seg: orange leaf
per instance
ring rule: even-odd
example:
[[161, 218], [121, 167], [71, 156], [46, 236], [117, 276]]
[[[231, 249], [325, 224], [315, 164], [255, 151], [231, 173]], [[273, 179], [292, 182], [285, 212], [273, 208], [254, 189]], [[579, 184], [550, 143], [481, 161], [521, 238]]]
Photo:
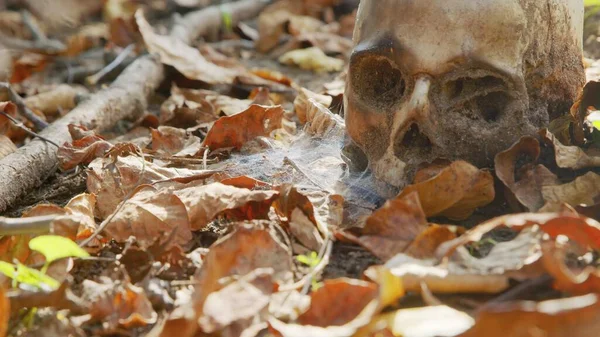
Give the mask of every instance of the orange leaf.
[[2, 285], [0, 285], [0, 337], [5, 337], [8, 329], [8, 324], [10, 316], [11, 311], [10, 310], [10, 301], [6, 298], [4, 289]]
[[203, 145], [208, 147], [212, 150], [224, 148], [234, 148], [239, 150], [246, 142], [250, 141], [259, 136], [267, 136], [273, 131], [282, 127], [282, 123], [284, 110], [281, 106], [271, 106], [251, 105], [248, 109], [236, 115], [223, 117], [216, 121], [204, 140]]

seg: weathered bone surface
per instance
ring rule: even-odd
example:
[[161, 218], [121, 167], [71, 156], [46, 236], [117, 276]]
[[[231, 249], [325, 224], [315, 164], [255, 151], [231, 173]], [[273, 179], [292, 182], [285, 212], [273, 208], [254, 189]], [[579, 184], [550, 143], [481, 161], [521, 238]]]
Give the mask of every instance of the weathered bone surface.
[[350, 61], [345, 99], [346, 123], [351, 140], [365, 153], [376, 179], [395, 187], [402, 187], [420, 164], [439, 158], [467, 160], [478, 166], [489, 165], [497, 152], [505, 149], [523, 135], [532, 134], [555, 117], [567, 112], [584, 82], [582, 55], [583, 4], [581, 0], [363, 0], [360, 5], [354, 36], [355, 48]]

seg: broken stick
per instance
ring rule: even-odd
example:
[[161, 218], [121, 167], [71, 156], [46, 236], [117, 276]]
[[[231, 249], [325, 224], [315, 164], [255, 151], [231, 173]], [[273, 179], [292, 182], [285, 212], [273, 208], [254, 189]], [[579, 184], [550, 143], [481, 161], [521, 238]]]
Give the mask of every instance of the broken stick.
[[[67, 115], [48, 126], [40, 135], [60, 144], [71, 141], [68, 129], [69, 124], [83, 125], [89, 129], [105, 130], [113, 126], [117, 121], [141, 115], [147, 104], [147, 98], [160, 84], [164, 78], [163, 65], [150, 55], [140, 58], [133, 63], [106, 89], [100, 91], [81, 103]], [[4, 211], [22, 196], [34, 188], [40, 186], [43, 181], [56, 171], [58, 165], [56, 153], [57, 149], [48, 143], [38, 140], [33, 140], [28, 144], [0, 160], [0, 212]], [[267, 0], [245, 0], [225, 5], [211, 7], [195, 12], [189, 13], [176, 23], [171, 32], [171, 36], [188, 43], [222, 25], [222, 12], [227, 12], [233, 23], [256, 16], [263, 7], [271, 2]]]

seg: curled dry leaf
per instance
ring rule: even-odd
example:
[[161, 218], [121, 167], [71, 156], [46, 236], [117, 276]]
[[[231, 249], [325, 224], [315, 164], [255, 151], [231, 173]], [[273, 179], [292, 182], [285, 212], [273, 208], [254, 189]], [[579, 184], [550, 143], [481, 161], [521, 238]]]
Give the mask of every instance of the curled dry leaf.
[[542, 139], [554, 148], [556, 163], [560, 168], [579, 169], [600, 166], [600, 153], [589, 154], [581, 148], [577, 146], [565, 146], [551, 133], [546, 129], [544, 129], [539, 132]]
[[264, 53], [269, 51], [279, 44], [280, 39], [285, 33], [285, 25], [294, 14], [302, 14], [304, 11], [304, 4], [300, 2], [292, 0], [285, 0], [273, 4], [264, 9], [258, 17], [258, 23], [259, 39], [256, 43], [256, 47], [258, 51]]
[[104, 219], [112, 213], [125, 196], [139, 185], [171, 181], [192, 181], [198, 179], [204, 179], [212, 175], [212, 171], [197, 170], [160, 167], [155, 163], [148, 162], [143, 158], [135, 155], [119, 156], [114, 157], [110, 156], [106, 158], [99, 158], [93, 161], [88, 167], [87, 188], [90, 193], [94, 193], [101, 202], [97, 204], [97, 214], [100, 219]]
[[121, 210], [117, 212], [106, 228], [107, 233], [117, 241], [123, 242], [133, 235], [141, 247], [147, 247], [153, 244], [157, 237], [176, 230], [175, 237], [168, 243], [174, 245], [187, 245], [192, 238], [191, 231], [204, 229], [217, 215], [225, 215], [234, 220], [257, 219], [264, 219], [269, 211], [272, 202], [278, 195], [276, 191], [252, 191], [216, 183], [205, 185], [197, 182], [193, 182], [178, 188], [168, 188], [161, 190], [153, 186], [147, 185], [140, 186], [131, 198], [125, 202]]
[[380, 336], [377, 332], [388, 330], [390, 336], [415, 337], [453, 337], [464, 332], [473, 326], [476, 321], [467, 314], [446, 306], [441, 305], [418, 308], [402, 309], [376, 316], [367, 326], [360, 329], [353, 337], [371, 337]]
[[280, 63], [288, 65], [294, 65], [299, 67], [302, 69], [318, 72], [338, 72], [342, 70], [345, 64], [343, 60], [327, 56], [322, 50], [317, 47], [310, 47], [310, 48], [294, 50], [286, 53], [279, 58]]
[[561, 337], [565, 336], [576, 337], [594, 336], [600, 328], [600, 321], [596, 318], [600, 317], [600, 297], [596, 294], [587, 294], [589, 295], [538, 302], [530, 302], [526, 301], [518, 302], [496, 303], [485, 307], [480, 311], [475, 324], [471, 329], [458, 337], [477, 337], [481, 336], [498, 337], [521, 337], [530, 336]]
[[90, 280], [83, 280], [83, 289], [84, 299], [91, 303], [90, 314], [90, 321], [96, 321], [103, 322], [103, 328], [109, 332], [116, 332], [118, 328], [128, 328], [141, 327], [155, 323], [157, 319], [157, 315], [142, 288], [133, 285], [127, 280], [124, 282], [116, 282], [106, 277], [101, 277], [101, 284]]
[[138, 25], [149, 52], [154, 54], [158, 54], [162, 63], [168, 65], [172, 66], [189, 79], [194, 80], [198, 80], [212, 84], [231, 84], [239, 73], [239, 69], [231, 69], [220, 66], [210, 62], [201, 54], [199, 50], [189, 46], [185, 42], [173, 37], [159, 35], [154, 32], [152, 27], [145, 19], [141, 10], [137, 11], [135, 16]]
[[245, 143], [259, 136], [269, 136], [272, 131], [283, 127], [284, 109], [280, 106], [264, 106], [253, 104], [245, 111], [233, 116], [222, 117], [216, 121], [208, 133], [203, 143], [204, 146], [208, 147], [211, 151], [216, 149], [229, 148], [241, 149]]
[[81, 138], [77, 137], [76, 133], [80, 132], [73, 124], [69, 125], [69, 130], [73, 139], [71, 143], [66, 142], [58, 149], [57, 154], [60, 169], [65, 171], [73, 168], [81, 164], [89, 164], [95, 159], [103, 156], [114, 146], [102, 137], [92, 133]]
[[341, 116], [334, 114], [327, 108], [313, 99], [309, 99], [307, 107], [306, 116], [307, 122], [303, 130], [308, 134], [314, 137], [334, 136], [342, 136], [345, 132], [345, 124], [344, 120]]
[[564, 203], [574, 206], [587, 206], [594, 205], [600, 200], [600, 175], [593, 172], [589, 172], [584, 175], [577, 178], [573, 181], [569, 183], [560, 185], [548, 186], [543, 187], [542, 192], [543, 198], [546, 203], [540, 211], [547, 212], [560, 211]]
[[[300, 123], [305, 124], [309, 119], [308, 112], [314, 104], [314, 102], [319, 103], [323, 106], [327, 108], [331, 106], [333, 99], [331, 96], [318, 94], [311, 91], [305, 88], [300, 88], [299, 92], [294, 101], [294, 106], [295, 112], [299, 119]], [[311, 102], [310, 100], [314, 100]]]
[[0, 337], [5, 337], [8, 330], [8, 324], [10, 317], [10, 303], [8, 299], [5, 295], [5, 291], [3, 285], [0, 285]]
[[[545, 186], [559, 185], [558, 177], [544, 166], [535, 164], [540, 154], [540, 145], [536, 138], [528, 136], [522, 138], [509, 149], [496, 155], [495, 160], [495, 169], [498, 177], [508, 189], [507, 194], [509, 201], [514, 204], [519, 203], [513, 207], [521, 210], [520, 204], [530, 211], [538, 211], [544, 204], [544, 198], [542, 194], [542, 188]], [[526, 164], [521, 167], [517, 167], [517, 163], [524, 158], [529, 158], [531, 163]]]
[[399, 195], [398, 199], [416, 191], [419, 195], [420, 202], [427, 217], [438, 216], [444, 216], [456, 220], [462, 220], [467, 218], [473, 213], [476, 208], [486, 205], [493, 201], [495, 196], [493, 176], [487, 170], [480, 170], [472, 165], [464, 161], [456, 161], [441, 170], [433, 178], [407, 186]]
[[[284, 284], [290, 281], [292, 276], [291, 270], [292, 264], [290, 253], [284, 245], [275, 238], [268, 222], [264, 221], [255, 221], [235, 224], [237, 229], [232, 233], [222, 238], [212, 245], [204, 260], [202, 267], [196, 279], [196, 290], [191, 301], [185, 306], [179, 307], [173, 312], [160, 332], [160, 336], [164, 337], [176, 335], [182, 337], [193, 337], [198, 329], [198, 318], [203, 317], [205, 313], [204, 308], [209, 309], [205, 314], [212, 315], [214, 311], [213, 303], [208, 301], [210, 295], [225, 288], [223, 281], [230, 277], [247, 275], [263, 268], [272, 270], [272, 280], [277, 283]], [[220, 297], [217, 293], [214, 297]]]

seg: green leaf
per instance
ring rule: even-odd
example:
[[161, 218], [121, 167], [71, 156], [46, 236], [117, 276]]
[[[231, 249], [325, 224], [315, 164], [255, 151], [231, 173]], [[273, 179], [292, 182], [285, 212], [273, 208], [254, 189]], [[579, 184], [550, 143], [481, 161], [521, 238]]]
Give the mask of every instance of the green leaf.
[[45, 235], [36, 237], [30, 240], [29, 245], [30, 249], [37, 251], [44, 255], [48, 264], [49, 263], [63, 258], [72, 257], [89, 257], [88, 253], [80, 247], [73, 241], [65, 237], [53, 235]]
[[0, 261], [0, 273], [1, 273], [12, 279], [15, 277], [15, 266], [12, 264], [2, 261]]
[[60, 283], [53, 278], [37, 270], [21, 264], [15, 267], [14, 265], [0, 260], [0, 272], [15, 281], [14, 287], [19, 283], [30, 285], [41, 289], [48, 288], [55, 289], [59, 287]]
[[56, 289], [61, 285], [58, 281], [51, 277], [35, 269], [26, 266], [20, 263], [17, 267], [17, 274], [15, 278], [17, 282], [27, 284], [42, 289], [47, 288], [44, 286], [48, 286], [52, 289]]

